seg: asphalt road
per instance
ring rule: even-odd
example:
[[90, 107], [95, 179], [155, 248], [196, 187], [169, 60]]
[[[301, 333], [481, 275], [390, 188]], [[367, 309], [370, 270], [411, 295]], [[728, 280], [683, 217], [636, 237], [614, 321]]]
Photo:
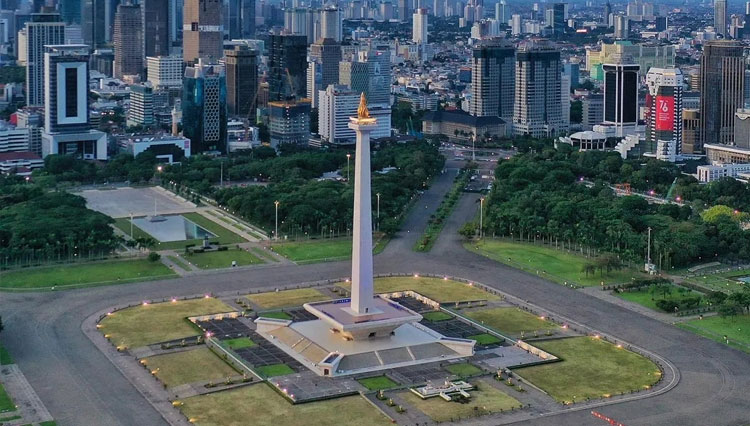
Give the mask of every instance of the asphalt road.
[[[746, 425], [750, 423], [750, 355], [738, 351], [628, 310], [478, 256], [463, 249], [456, 234], [457, 227], [477, 213], [476, 195], [463, 196], [431, 253], [415, 253], [411, 249], [427, 222], [429, 212], [434, 211], [451, 185], [455, 171], [439, 177], [417, 203], [404, 224], [403, 230], [375, 260], [376, 272], [448, 274], [481, 282], [644, 348], [665, 358], [680, 370], [681, 380], [672, 391], [654, 397], [602, 407], [598, 411], [626, 425]], [[93, 345], [81, 331], [82, 320], [98, 311], [120, 303], [199, 293], [274, 287], [301, 282], [350, 276], [349, 261], [298, 266], [292, 265], [185, 277], [171, 280], [58, 292], [32, 293], [0, 293], [0, 310], [6, 327], [1, 339], [59, 425], [160, 425], [165, 423], [154, 409]], [[538, 418], [525, 423], [537, 425], [604, 425], [604, 421], [593, 418], [587, 409], [558, 415]]]

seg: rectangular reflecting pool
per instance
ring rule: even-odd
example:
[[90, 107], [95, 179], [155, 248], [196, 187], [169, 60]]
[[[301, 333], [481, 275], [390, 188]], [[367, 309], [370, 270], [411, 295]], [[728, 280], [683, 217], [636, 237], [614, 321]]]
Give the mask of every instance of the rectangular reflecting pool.
[[201, 227], [191, 221], [180, 215], [173, 215], [169, 216], [157, 216], [157, 221], [152, 221], [152, 217], [133, 218], [132, 223], [149, 234], [160, 242], [168, 242], [189, 240], [196, 239], [202, 239], [206, 237], [212, 238], [216, 235]]

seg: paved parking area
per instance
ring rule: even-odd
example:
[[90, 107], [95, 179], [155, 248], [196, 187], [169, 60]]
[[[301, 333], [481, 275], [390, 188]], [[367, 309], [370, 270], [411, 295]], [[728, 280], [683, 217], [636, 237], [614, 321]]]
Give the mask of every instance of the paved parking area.
[[192, 203], [180, 199], [163, 189], [156, 187], [145, 187], [139, 188], [124, 187], [113, 189], [106, 189], [84, 190], [78, 194], [86, 199], [87, 207], [115, 218], [134, 216], [148, 216], [153, 215], [155, 201], [157, 214], [171, 214], [191, 212], [196, 210], [196, 206]]

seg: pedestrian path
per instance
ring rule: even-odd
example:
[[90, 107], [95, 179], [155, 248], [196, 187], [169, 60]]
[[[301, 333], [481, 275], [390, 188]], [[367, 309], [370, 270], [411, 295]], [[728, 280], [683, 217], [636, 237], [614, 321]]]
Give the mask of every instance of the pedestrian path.
[[220, 210], [213, 208], [208, 208], [206, 209], [198, 209], [197, 213], [204, 217], [241, 236], [252, 243], [268, 239], [256, 230], [245, 224], [241, 223], [233, 217], [226, 214]]
[[15, 363], [9, 365], [3, 365], [0, 369], [0, 379], [6, 391], [10, 396], [18, 411], [3, 413], [0, 417], [21, 416], [20, 419], [2, 422], [9, 425], [37, 423], [54, 420], [44, 405], [19, 368]]

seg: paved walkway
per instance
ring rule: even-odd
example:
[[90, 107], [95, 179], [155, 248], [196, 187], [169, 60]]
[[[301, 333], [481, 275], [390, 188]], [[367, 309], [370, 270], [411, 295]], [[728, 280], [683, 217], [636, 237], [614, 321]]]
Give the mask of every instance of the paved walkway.
[[[214, 208], [206, 208], [204, 209], [198, 209], [197, 213], [204, 217], [241, 236], [247, 240], [253, 242], [261, 241], [267, 239], [261, 233], [247, 225], [239, 222], [239, 221], [219, 210]], [[252, 234], [245, 230], [251, 228]], [[221, 218], [227, 219], [223, 221]]]
[[4, 413], [0, 417], [11, 417], [15, 415], [19, 415], [23, 417], [15, 421], [10, 421], [6, 423], [10, 425], [35, 423], [54, 420], [19, 368], [15, 363], [9, 365], [5, 365], [0, 368], [0, 374], [3, 386], [17, 407], [17, 411]]

